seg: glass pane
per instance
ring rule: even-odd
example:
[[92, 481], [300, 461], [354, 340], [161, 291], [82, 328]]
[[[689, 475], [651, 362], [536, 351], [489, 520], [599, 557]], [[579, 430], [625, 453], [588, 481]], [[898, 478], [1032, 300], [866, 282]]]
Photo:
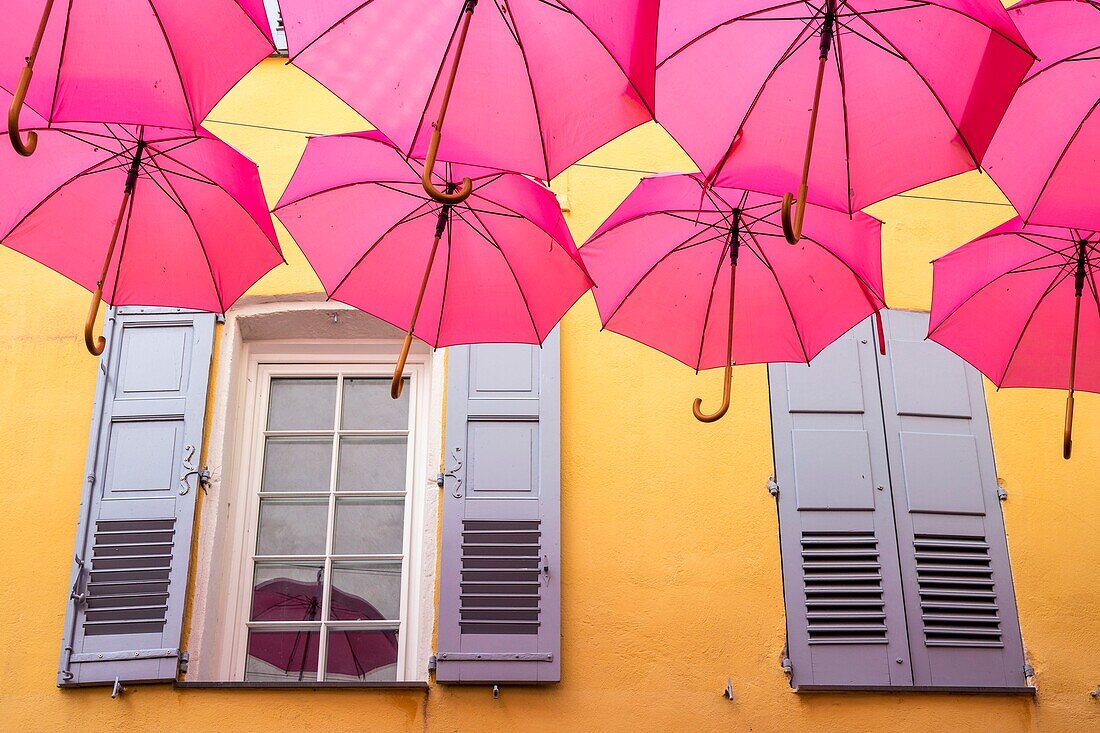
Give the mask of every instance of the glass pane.
[[409, 378], [403, 379], [404, 387], [401, 397], [394, 401], [390, 396], [390, 378], [352, 378], [344, 380], [343, 405], [341, 427], [348, 430], [404, 430], [408, 429], [409, 411]]
[[328, 513], [328, 500], [300, 499], [261, 499], [257, 536], [257, 555], [323, 555], [325, 551]]
[[356, 498], [352, 499], [338, 499], [336, 505], [334, 554], [401, 554], [403, 550], [404, 499], [374, 499]]
[[337, 485], [337, 489], [343, 491], [404, 491], [406, 487], [407, 437], [348, 437], [341, 439]]
[[309, 491], [328, 491], [331, 478], [332, 448], [332, 439], [327, 437], [315, 438], [298, 438], [270, 437], [266, 440], [263, 479], [261, 490], [266, 492]]
[[399, 620], [400, 614], [402, 564], [398, 562], [374, 562], [370, 563], [335, 563], [332, 572], [332, 595], [330, 601], [330, 620]]
[[251, 618], [255, 621], [319, 621], [322, 615], [323, 583], [323, 564], [319, 562], [303, 563], [257, 563], [254, 571]]
[[249, 635], [245, 674], [245, 681], [317, 681], [319, 639], [320, 633], [318, 628], [286, 631], [250, 630]]
[[267, 429], [283, 431], [304, 430], [332, 430], [334, 424], [337, 384], [335, 378], [319, 379], [315, 378], [301, 379], [278, 378], [271, 380]]
[[398, 634], [397, 630], [373, 631], [359, 631], [331, 629], [329, 635], [326, 669], [326, 680], [367, 681], [395, 681], [397, 677], [398, 643]]

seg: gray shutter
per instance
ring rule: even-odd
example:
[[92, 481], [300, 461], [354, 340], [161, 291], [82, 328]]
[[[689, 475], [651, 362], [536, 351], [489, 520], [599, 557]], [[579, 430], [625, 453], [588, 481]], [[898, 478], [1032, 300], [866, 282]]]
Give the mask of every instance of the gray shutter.
[[778, 364], [769, 365], [769, 377], [788, 643], [793, 686], [805, 689], [817, 686], [895, 686], [912, 684], [878, 385], [874, 333], [869, 319], [822, 352], [810, 365]]
[[215, 321], [215, 315], [160, 308], [122, 308], [108, 318], [108, 351], [101, 360], [87, 464], [87, 481], [80, 508], [71, 593], [68, 603], [58, 685], [173, 680], [176, 676], [198, 477], [184, 474], [199, 464]]
[[932, 686], [1013, 688], [1025, 686], [1024, 660], [981, 374], [939, 344], [926, 340], [928, 314], [889, 311], [886, 321], [888, 348], [880, 363], [883, 384], [882, 397], [893, 485], [897, 532], [910, 633], [915, 684]]
[[542, 347], [505, 344], [453, 347], [449, 350], [444, 492], [437, 665], [436, 678], [438, 682], [543, 683], [560, 681], [560, 337], [555, 329]]

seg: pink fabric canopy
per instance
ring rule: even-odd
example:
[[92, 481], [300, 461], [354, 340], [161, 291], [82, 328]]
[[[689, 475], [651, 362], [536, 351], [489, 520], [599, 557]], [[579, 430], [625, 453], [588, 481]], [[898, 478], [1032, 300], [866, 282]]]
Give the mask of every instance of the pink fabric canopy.
[[740, 211], [738, 269], [735, 297], [733, 363], [807, 362], [857, 323], [884, 306], [880, 245], [880, 222], [864, 214], [850, 216], [812, 206], [802, 241], [796, 247], [786, 244], [779, 221], [780, 200], [774, 195], [718, 187], [707, 191], [699, 208], [704, 182], [700, 175], [669, 175], [646, 178], [580, 250], [597, 286], [593, 292], [605, 327], [653, 347], [698, 370], [726, 366], [731, 268], [731, 239], [735, 210]]
[[[591, 286], [555, 196], [548, 188], [524, 176], [465, 166], [448, 166], [451, 182], [466, 175], [474, 180], [474, 193], [463, 203], [447, 208], [429, 199], [421, 185], [421, 164], [408, 160], [379, 132], [311, 138], [296, 172], [274, 211], [308, 258], [330, 297], [358, 308], [412, 333], [432, 346], [490, 342], [541, 343], [568, 310]], [[423, 305], [415, 325], [410, 322], [437, 228], [442, 226], [443, 239], [430, 270]]]
[[[175, 130], [115, 125], [68, 125], [63, 129], [49, 129], [38, 119], [42, 148], [31, 158], [20, 157], [8, 146], [0, 146], [0, 241], [93, 291], [99, 278], [123, 196], [128, 172], [140, 141], [144, 143], [137, 180], [104, 285], [104, 299], [108, 304], [185, 307], [222, 313], [261, 276], [283, 260], [254, 163], [204, 130], [195, 135]], [[36, 117], [29, 109], [24, 117]]]
[[1100, 152], [1100, 125], [1096, 111], [1100, 97], [1100, 12], [1093, 3], [1074, 0], [1036, 0], [1015, 5], [1008, 11], [1039, 58], [1022, 83], [990, 147], [984, 166], [1026, 221], [1040, 224], [1080, 226], [1100, 230], [1100, 210], [1096, 195], [1096, 173]]
[[[476, 6], [458, 72], [439, 158], [526, 173], [548, 180], [591, 151], [652, 117], [658, 0], [481, 0]], [[351, 105], [410, 156], [424, 158], [453, 57], [454, 41], [467, 0], [281, 0], [291, 60]]]
[[[853, 212], [900, 191], [976, 168], [1018, 84], [1034, 59], [998, 0], [842, 0], [838, 5], [822, 95], [809, 183], [809, 202]], [[828, 4], [771, 0], [662, 0], [657, 79], [657, 117], [703, 171], [722, 185], [743, 185], [777, 194], [798, 190], [819, 58], [819, 36]]]
[[[274, 50], [263, 0], [55, 0], [46, 28], [26, 103], [51, 123], [94, 122], [141, 124], [188, 129], [196, 129], [218, 101], [255, 65]], [[43, 14], [44, 0], [6, 0], [0, 31], [0, 87], [14, 93]]]

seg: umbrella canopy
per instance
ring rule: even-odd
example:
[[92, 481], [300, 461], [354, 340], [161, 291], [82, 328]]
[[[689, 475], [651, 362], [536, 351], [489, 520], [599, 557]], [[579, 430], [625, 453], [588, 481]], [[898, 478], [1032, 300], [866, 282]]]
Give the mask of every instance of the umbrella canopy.
[[[1011, 98], [1034, 58], [998, 0], [821, 0], [817, 2], [664, 0], [661, 5], [657, 82], [657, 117], [711, 180], [721, 185], [745, 185], [775, 193], [797, 190], [799, 207], [808, 201], [850, 213], [904, 190], [977, 167]], [[788, 237], [796, 241], [802, 212], [785, 213]]]
[[[380, 630], [369, 633], [352, 630], [332, 630], [330, 634], [330, 642], [326, 668], [326, 674], [362, 678], [374, 670], [397, 663], [398, 655], [397, 630]], [[285, 578], [275, 578], [259, 585], [253, 590], [251, 620], [274, 621], [315, 621], [320, 619], [323, 593], [323, 582], [312, 583]], [[297, 673], [302, 680], [306, 673], [316, 674], [318, 665], [316, 631], [291, 630], [282, 632], [268, 632], [249, 639], [248, 654], [288, 673]], [[330, 599], [330, 620], [384, 620], [385, 616], [365, 598], [332, 587]], [[342, 644], [336, 640], [342, 636]]]
[[1025, 225], [1018, 217], [934, 261], [933, 299], [929, 336], [971, 363], [999, 387], [1037, 387], [1069, 390], [1063, 452], [1068, 459], [1071, 449], [1073, 393], [1077, 388], [1100, 393], [1100, 299], [1097, 288], [1097, 270], [1100, 266], [1100, 235], [1091, 230]]
[[41, 119], [37, 130], [51, 145], [28, 160], [7, 149], [0, 150], [0, 242], [45, 265], [96, 293], [85, 333], [90, 351], [101, 354], [103, 339], [93, 342], [90, 333], [101, 296], [108, 304], [182, 307], [224, 312], [245, 290], [274, 266], [283, 260], [254, 163], [204, 130], [194, 133], [136, 126], [88, 124], [49, 129]]
[[195, 129], [228, 90], [274, 49], [263, 0], [45, 0], [9, 0], [4, 6], [4, 21], [0, 26], [0, 85], [15, 95], [9, 114], [9, 132], [16, 149], [29, 156], [35, 145], [33, 134], [26, 143], [18, 134], [22, 101], [51, 123], [102, 122]]
[[1057, 225], [1070, 223], [1092, 229], [1100, 229], [1100, 212], [1094, 192], [1096, 164], [1100, 157], [1100, 123], [1095, 112], [1100, 104], [1100, 10], [1093, 3], [1064, 0], [1038, 0], [1014, 5], [1008, 12], [1040, 59], [1025, 77], [990, 147], [984, 166], [1026, 222]]
[[407, 159], [379, 132], [311, 138], [297, 170], [274, 212], [296, 240], [322, 282], [329, 297], [347, 303], [407, 331], [404, 351], [395, 373], [394, 394], [400, 394], [400, 374], [413, 334], [432, 346], [493, 342], [541, 343], [568, 310], [591, 285], [553, 192], [525, 176], [478, 168], [452, 166], [449, 179], [433, 178], [433, 184], [453, 190], [458, 176], [475, 180], [471, 196], [461, 204], [439, 204], [423, 192], [421, 164]]
[[849, 215], [815, 207], [804, 238], [796, 248], [785, 244], [780, 217], [781, 200], [774, 195], [739, 189], [709, 188], [701, 175], [668, 175], [645, 178], [580, 251], [596, 283], [595, 296], [604, 327], [656, 348], [697, 370], [726, 367], [724, 406], [715, 414], [703, 415], [696, 400], [695, 416], [705, 422], [720, 418], [728, 407], [732, 365], [766, 362], [807, 362], [860, 321], [884, 307], [879, 222], [864, 214]]
[[[353, 0], [281, 0], [291, 61], [357, 109], [409, 156], [427, 159], [432, 170], [437, 149], [441, 159], [527, 173], [548, 181], [583, 156], [652, 117], [658, 0], [465, 0], [391, 0], [380, 2]], [[445, 117], [449, 134], [439, 142]]]

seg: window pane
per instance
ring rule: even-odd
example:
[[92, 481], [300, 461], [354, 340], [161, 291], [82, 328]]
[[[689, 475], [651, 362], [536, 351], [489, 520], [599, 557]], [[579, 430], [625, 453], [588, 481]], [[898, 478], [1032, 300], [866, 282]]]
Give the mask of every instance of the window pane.
[[288, 499], [261, 499], [257, 540], [257, 555], [321, 555], [325, 553], [328, 511], [328, 501], [309, 499], [296, 500]]
[[245, 681], [317, 681], [319, 638], [320, 628], [284, 631], [250, 630], [248, 641], [248, 654], [245, 667]]
[[345, 380], [344, 385], [341, 427], [348, 430], [404, 430], [408, 429], [409, 413], [409, 378], [403, 379], [404, 387], [401, 397], [394, 401], [390, 396], [391, 378], [356, 378]]
[[271, 380], [267, 429], [283, 431], [302, 430], [332, 430], [334, 425], [337, 383], [335, 378], [317, 378], [301, 379], [280, 378]]
[[322, 615], [323, 583], [323, 564], [319, 562], [303, 563], [257, 563], [254, 571], [251, 619], [255, 621], [319, 621]]
[[358, 631], [333, 629], [329, 631], [328, 652], [326, 667], [326, 680], [367, 681], [394, 681], [397, 677], [398, 643], [398, 634], [397, 630], [375, 631]]
[[332, 438], [295, 438], [271, 437], [266, 439], [263, 479], [261, 490], [267, 492], [308, 491], [328, 491], [331, 478]]
[[348, 437], [341, 439], [338, 473], [337, 488], [342, 491], [404, 491], [406, 487], [407, 437]]
[[404, 499], [357, 499], [338, 499], [336, 505], [334, 554], [399, 554], [403, 552]]
[[335, 563], [332, 572], [332, 595], [330, 601], [330, 620], [396, 620], [400, 618], [402, 564], [398, 562], [374, 562], [370, 563]]

